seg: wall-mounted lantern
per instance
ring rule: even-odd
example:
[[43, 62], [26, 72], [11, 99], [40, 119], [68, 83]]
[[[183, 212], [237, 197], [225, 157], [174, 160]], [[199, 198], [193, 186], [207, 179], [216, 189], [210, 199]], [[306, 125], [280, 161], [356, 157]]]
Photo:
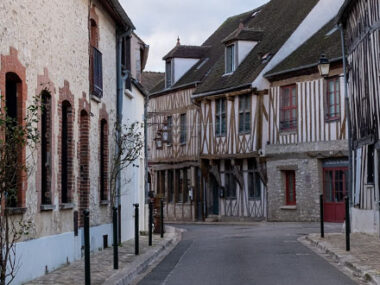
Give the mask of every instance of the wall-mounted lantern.
[[330, 65], [329, 61], [324, 53], [322, 53], [320, 57], [319, 64], [318, 63], [318, 68], [319, 72], [322, 77], [327, 77], [329, 74], [330, 69]]
[[156, 138], [153, 140], [155, 140], [156, 148], [158, 149], [162, 149], [163, 145], [162, 136], [162, 134], [160, 130], [157, 133]]
[[162, 132], [162, 142], [167, 143], [169, 142], [169, 130], [170, 132], [169, 128], [168, 123], [166, 120], [163, 125]]

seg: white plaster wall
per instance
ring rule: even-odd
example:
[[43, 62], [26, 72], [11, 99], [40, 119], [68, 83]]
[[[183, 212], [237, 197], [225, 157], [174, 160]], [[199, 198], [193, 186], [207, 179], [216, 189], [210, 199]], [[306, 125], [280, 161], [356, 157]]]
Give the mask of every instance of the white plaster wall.
[[[144, 168], [144, 153], [143, 150], [139, 157], [135, 162], [136, 167], [130, 166], [122, 172], [121, 179], [121, 231], [122, 241], [130, 239], [134, 237], [134, 208], [132, 204], [139, 203], [139, 225], [140, 231], [146, 230], [145, 222], [146, 216], [145, 209], [145, 196], [144, 179], [145, 175]], [[123, 102], [123, 124], [130, 124], [137, 121], [143, 124], [144, 110], [144, 95], [136, 88], [132, 84], [132, 88], [131, 92], [134, 97], [124, 95]], [[142, 135], [143, 133], [143, 129], [141, 129]]]
[[[17, 256], [19, 261], [19, 269], [15, 280], [11, 283], [16, 285], [36, 278], [45, 274], [46, 269], [50, 272], [65, 264], [70, 263], [81, 258], [82, 254], [83, 232], [84, 231], [80, 230], [78, 236], [74, 236], [74, 232], [68, 232], [56, 235], [48, 236], [18, 243], [16, 247]], [[108, 246], [112, 245], [112, 224], [107, 224], [90, 228], [90, 239], [91, 251], [103, 250], [103, 235], [108, 235]]]
[[183, 58], [175, 58], [173, 59], [174, 71], [174, 79], [172, 84], [173, 84], [179, 80], [194, 64], [198, 62], [199, 59]]
[[264, 78], [264, 74], [273, 68], [294, 51], [333, 18], [338, 12], [344, 1], [345, 0], [320, 0], [289, 38], [266, 66], [252, 84], [252, 86], [257, 88], [260, 90], [268, 88], [269, 82]]
[[377, 210], [362, 210], [355, 208], [351, 208], [351, 222], [352, 232], [362, 232], [375, 235], [379, 235], [379, 211]]
[[249, 41], [238, 41], [237, 45], [238, 49], [238, 65], [242, 62], [249, 53], [257, 44], [257, 42]]

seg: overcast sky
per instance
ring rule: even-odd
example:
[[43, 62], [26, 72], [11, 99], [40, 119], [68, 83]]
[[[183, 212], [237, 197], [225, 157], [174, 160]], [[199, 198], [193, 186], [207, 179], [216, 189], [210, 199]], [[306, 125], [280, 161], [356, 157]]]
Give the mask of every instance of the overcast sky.
[[182, 45], [201, 45], [224, 21], [228, 17], [251, 10], [269, 1], [267, 0], [120, 0], [134, 24], [136, 28], [136, 32], [150, 47], [150, 52], [145, 71], [164, 71], [164, 64], [161, 58], [175, 46], [178, 35]]

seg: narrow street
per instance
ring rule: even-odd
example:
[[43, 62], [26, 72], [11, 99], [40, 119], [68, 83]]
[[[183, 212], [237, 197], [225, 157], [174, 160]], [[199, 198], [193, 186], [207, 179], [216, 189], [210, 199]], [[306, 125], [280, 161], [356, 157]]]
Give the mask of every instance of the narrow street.
[[[161, 284], [171, 285], [200, 284], [247, 284], [270, 285], [293, 285], [298, 284], [317, 285], [321, 284], [348, 285], [357, 284], [325, 260], [297, 241], [297, 237], [314, 232], [319, 232], [318, 224], [301, 223], [259, 223], [254, 225], [175, 225], [186, 230], [183, 235], [183, 239], [169, 255], [138, 284], [142, 285]], [[341, 224], [330, 224], [326, 226], [326, 231], [339, 231]]]

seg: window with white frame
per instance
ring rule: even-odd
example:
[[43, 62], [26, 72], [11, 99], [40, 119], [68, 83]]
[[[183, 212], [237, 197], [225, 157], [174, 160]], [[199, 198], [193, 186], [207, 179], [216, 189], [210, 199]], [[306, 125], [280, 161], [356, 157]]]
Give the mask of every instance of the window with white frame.
[[216, 127], [215, 125], [216, 132], [216, 136], [225, 136], [226, 134], [226, 98], [221, 98], [216, 100], [216, 108], [215, 117]]
[[226, 62], [225, 60], [226, 66], [226, 70], [224, 71], [228, 74], [229, 73], [235, 72], [234, 71], [236, 67], [236, 61], [235, 63], [236, 53], [235, 44], [233, 44], [226, 47]]
[[239, 97], [239, 133], [249, 133], [251, 128], [251, 96], [249, 95], [242, 95], [240, 96]]

